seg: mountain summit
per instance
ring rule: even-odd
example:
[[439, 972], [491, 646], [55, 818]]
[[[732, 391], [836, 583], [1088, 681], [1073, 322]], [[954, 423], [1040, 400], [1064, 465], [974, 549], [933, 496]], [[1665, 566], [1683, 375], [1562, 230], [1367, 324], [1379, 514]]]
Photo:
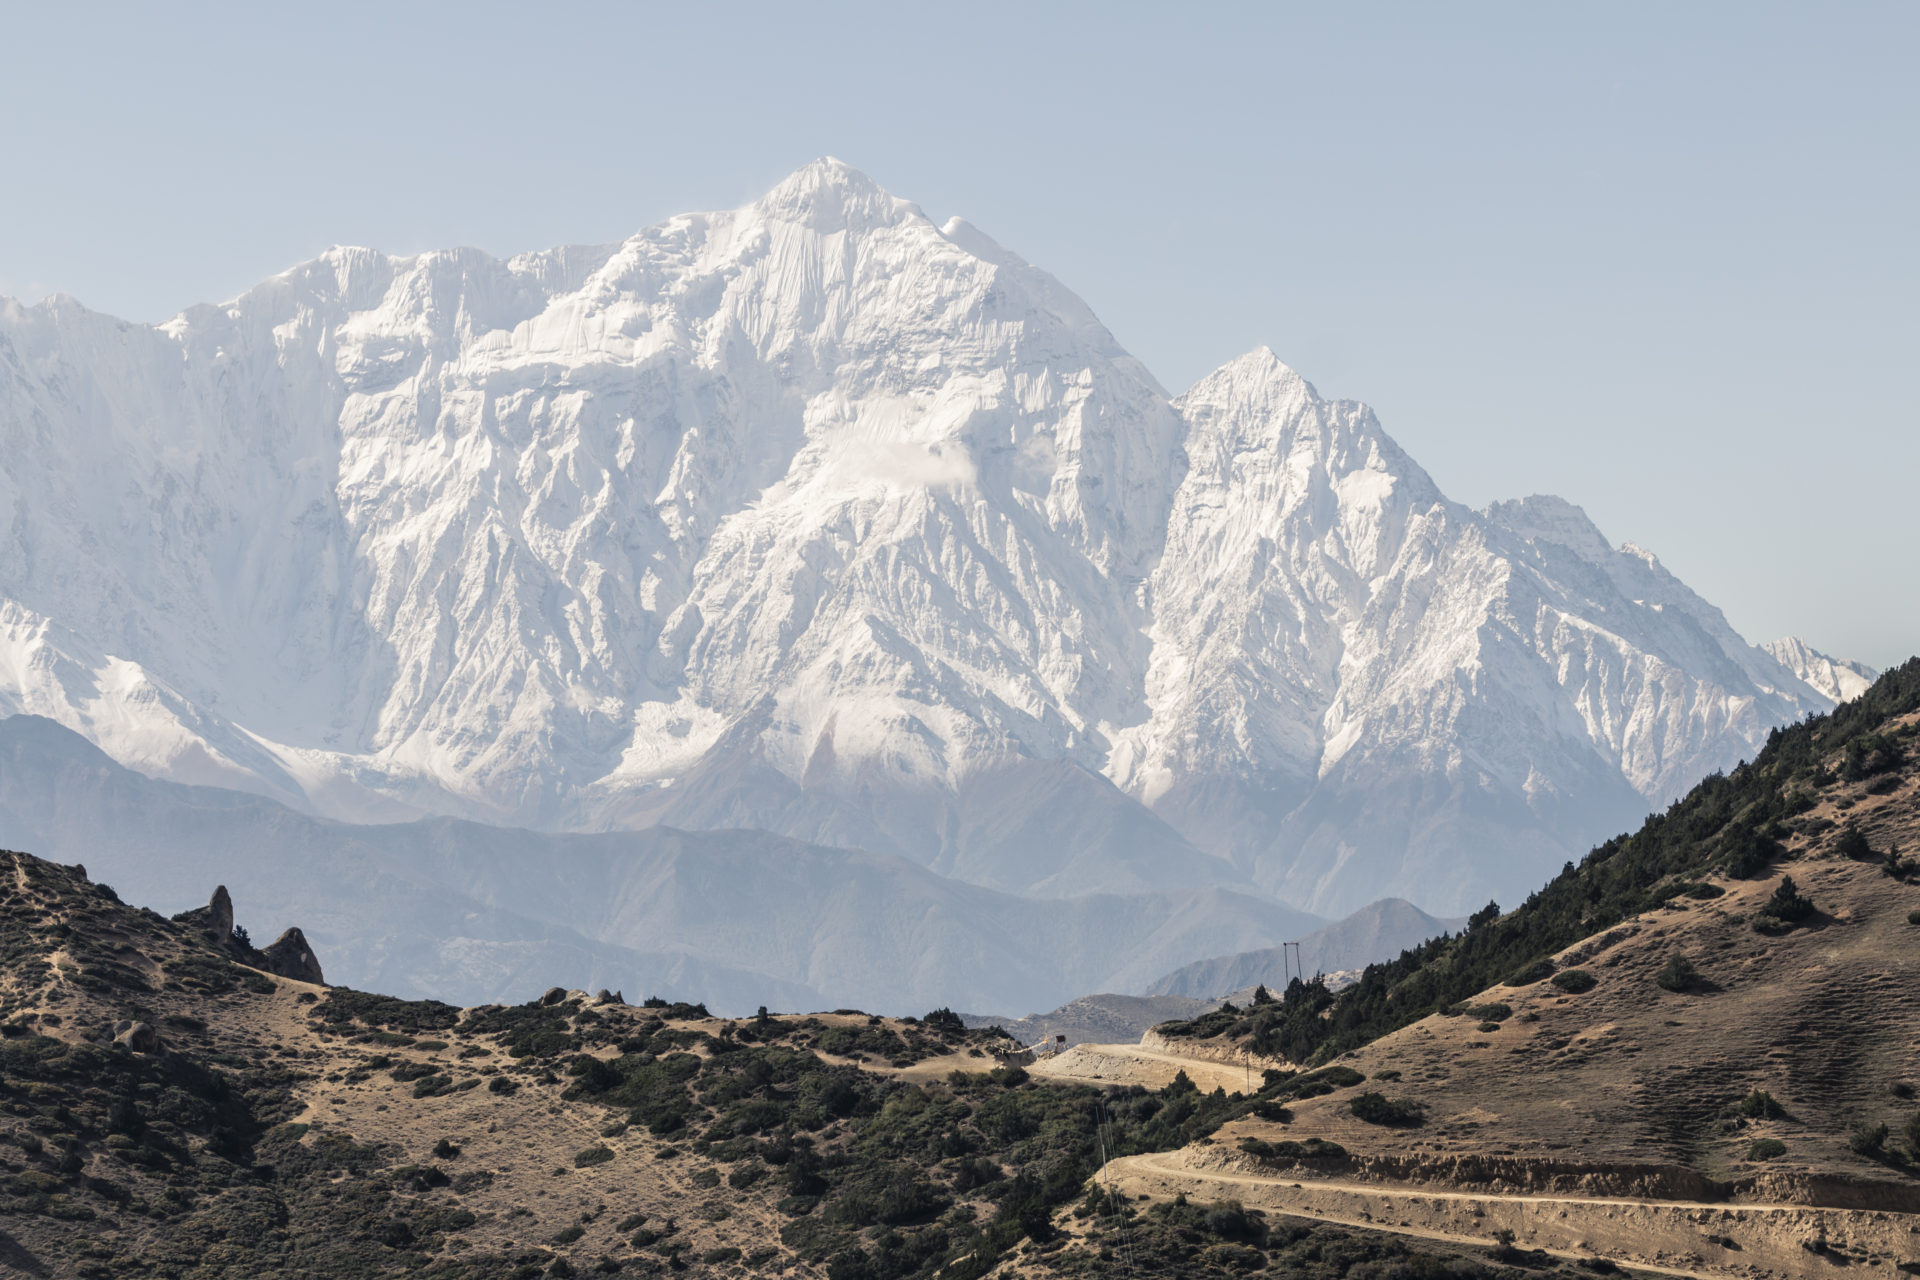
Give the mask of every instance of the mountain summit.
[[1361, 404], [1327, 400], [1265, 349], [1236, 359], [1173, 400], [1071, 291], [957, 219], [941, 226], [839, 161], [820, 160], [742, 210], [680, 216], [619, 243], [495, 259], [467, 249], [401, 258], [337, 248], [234, 299], [146, 328], [91, 313], [68, 300], [0, 307], [0, 711], [46, 714], [154, 776], [259, 791], [322, 814], [365, 821], [437, 813], [556, 829], [757, 827], [815, 842], [902, 853], [946, 875], [1029, 895], [1254, 882], [1314, 911], [1341, 912], [1392, 892], [1447, 913], [1530, 888], [1568, 858], [1835, 697], [1755, 647], [1643, 550], [1612, 547], [1574, 505], [1536, 497], [1475, 512], [1448, 501]]

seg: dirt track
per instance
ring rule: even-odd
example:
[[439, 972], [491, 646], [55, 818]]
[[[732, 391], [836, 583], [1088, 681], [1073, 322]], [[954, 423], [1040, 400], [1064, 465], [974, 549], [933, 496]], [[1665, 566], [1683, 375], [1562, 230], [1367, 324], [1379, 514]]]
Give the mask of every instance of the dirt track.
[[[1920, 1259], [1920, 1218], [1906, 1214], [1782, 1205], [1743, 1205], [1445, 1191], [1412, 1185], [1337, 1181], [1296, 1173], [1261, 1174], [1234, 1167], [1235, 1155], [1191, 1150], [1122, 1158], [1111, 1163], [1101, 1177], [1131, 1195], [1166, 1198], [1182, 1192], [1195, 1199], [1237, 1199], [1250, 1206], [1362, 1228], [1457, 1242], [1491, 1244], [1500, 1229], [1513, 1230], [1518, 1245], [1576, 1258], [1602, 1256], [1645, 1269], [1701, 1277], [1743, 1276], [1900, 1275], [1897, 1264]], [[1826, 1241], [1823, 1251], [1807, 1248], [1812, 1241]]]
[[1028, 1070], [1035, 1075], [1056, 1080], [1114, 1085], [1137, 1085], [1156, 1090], [1172, 1082], [1182, 1070], [1203, 1092], [1221, 1088], [1231, 1092], [1247, 1092], [1250, 1083], [1257, 1088], [1261, 1078], [1246, 1067], [1179, 1056], [1136, 1044], [1079, 1044], [1052, 1056], [1038, 1059]]

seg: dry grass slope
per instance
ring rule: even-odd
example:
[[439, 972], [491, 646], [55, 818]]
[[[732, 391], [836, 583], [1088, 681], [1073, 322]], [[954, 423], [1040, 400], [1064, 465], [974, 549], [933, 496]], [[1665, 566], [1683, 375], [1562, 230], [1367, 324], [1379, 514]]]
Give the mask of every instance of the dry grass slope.
[[511, 1280], [591, 1274], [825, 1277], [829, 1280], [1107, 1274], [1118, 1264], [1165, 1277], [1342, 1276], [1355, 1265], [1466, 1277], [1510, 1270], [1472, 1249], [1297, 1222], [1229, 1205], [1127, 1204], [1087, 1189], [1103, 1155], [1175, 1150], [1216, 1130], [1251, 1103], [1180, 1080], [1156, 1089], [1047, 1083], [996, 1061], [999, 1033], [967, 1030], [953, 1015], [894, 1021], [852, 1012], [721, 1021], [694, 1005], [641, 1006], [559, 990], [524, 1005], [463, 1009], [314, 985], [236, 963], [255, 954], [214, 936], [206, 910], [171, 920], [126, 905], [78, 868], [0, 853], [0, 1275], [188, 1280], [415, 1275], [443, 1280]]

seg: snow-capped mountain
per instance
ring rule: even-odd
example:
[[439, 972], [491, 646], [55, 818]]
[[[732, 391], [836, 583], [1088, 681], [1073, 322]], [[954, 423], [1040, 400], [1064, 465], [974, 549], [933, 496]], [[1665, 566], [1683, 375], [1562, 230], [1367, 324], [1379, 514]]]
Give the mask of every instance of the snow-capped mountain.
[[1879, 678], [1880, 671], [1859, 662], [1837, 659], [1814, 649], [1797, 637], [1787, 637], [1764, 644], [1764, 649], [1806, 683], [1837, 703], [1849, 701], [1865, 692]]
[[683, 216], [614, 245], [495, 259], [468, 249], [403, 258], [337, 248], [234, 299], [147, 328], [92, 314], [66, 298], [0, 309], [0, 710], [46, 714], [154, 776], [257, 790], [327, 815], [369, 821], [436, 813], [554, 828], [741, 827], [904, 854], [946, 875], [1024, 894], [1256, 882], [1313, 911], [1338, 912], [1393, 892], [1450, 912], [1517, 890], [1832, 696], [1749, 644], [1645, 551], [1611, 548], [1575, 506], [1541, 497], [1474, 512], [1448, 502], [1360, 404], [1327, 401], [1265, 350], [1240, 357], [1174, 401], [1065, 287], [956, 219], [941, 226], [837, 161], [819, 161], [743, 210]]

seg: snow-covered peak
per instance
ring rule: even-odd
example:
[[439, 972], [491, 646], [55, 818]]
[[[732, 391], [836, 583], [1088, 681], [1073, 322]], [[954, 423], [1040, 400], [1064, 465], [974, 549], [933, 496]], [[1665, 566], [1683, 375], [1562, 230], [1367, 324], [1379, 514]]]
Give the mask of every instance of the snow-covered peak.
[[772, 219], [801, 225], [820, 234], [833, 234], [846, 230], [864, 230], [918, 214], [917, 207], [888, 193], [864, 173], [833, 157], [823, 157], [798, 169], [751, 206], [754, 211]]
[[1277, 446], [1287, 428], [1296, 425], [1302, 408], [1320, 399], [1311, 385], [1263, 344], [1199, 378], [1177, 401], [1185, 417], [1202, 431], [1227, 429], [1248, 443], [1263, 438]]
[[1311, 384], [1263, 345], [1205, 375], [1174, 403], [1188, 424], [1187, 454], [1196, 477], [1220, 483], [1249, 468], [1272, 472], [1264, 483], [1273, 486], [1272, 496], [1291, 506], [1307, 501], [1314, 490], [1326, 485], [1341, 508], [1434, 501], [1439, 496], [1428, 475], [1381, 429], [1371, 410], [1356, 402], [1323, 400]]
[[1605, 564], [1618, 553], [1581, 507], [1555, 495], [1532, 495], [1521, 499], [1499, 501], [1490, 505], [1482, 514], [1490, 521], [1534, 543], [1549, 543], [1566, 548], [1594, 564]]
[[1797, 677], [1836, 702], [1847, 702], [1863, 693], [1879, 678], [1880, 672], [1866, 664], [1835, 658], [1814, 649], [1799, 637], [1787, 637], [1764, 644], [1763, 648]]
[[345, 817], [425, 809], [528, 823], [742, 825], [903, 852], [1005, 887], [1099, 886], [1193, 875], [1248, 874], [1321, 905], [1406, 891], [1443, 910], [1485, 900], [1475, 858], [1564, 857], [1583, 839], [1761, 742], [1768, 727], [1825, 702], [1644, 553], [1612, 550], [1577, 506], [1536, 497], [1474, 513], [1448, 501], [1363, 404], [1326, 398], [1264, 346], [1217, 368], [1175, 401], [1064, 284], [957, 218], [939, 226], [841, 161], [823, 158], [738, 209], [678, 216], [619, 241], [497, 258], [468, 248], [399, 257], [339, 246], [234, 298], [150, 328], [95, 315], [66, 299], [0, 308], [0, 594], [20, 611], [0, 642], [0, 706], [33, 706], [160, 772], [222, 771]]

